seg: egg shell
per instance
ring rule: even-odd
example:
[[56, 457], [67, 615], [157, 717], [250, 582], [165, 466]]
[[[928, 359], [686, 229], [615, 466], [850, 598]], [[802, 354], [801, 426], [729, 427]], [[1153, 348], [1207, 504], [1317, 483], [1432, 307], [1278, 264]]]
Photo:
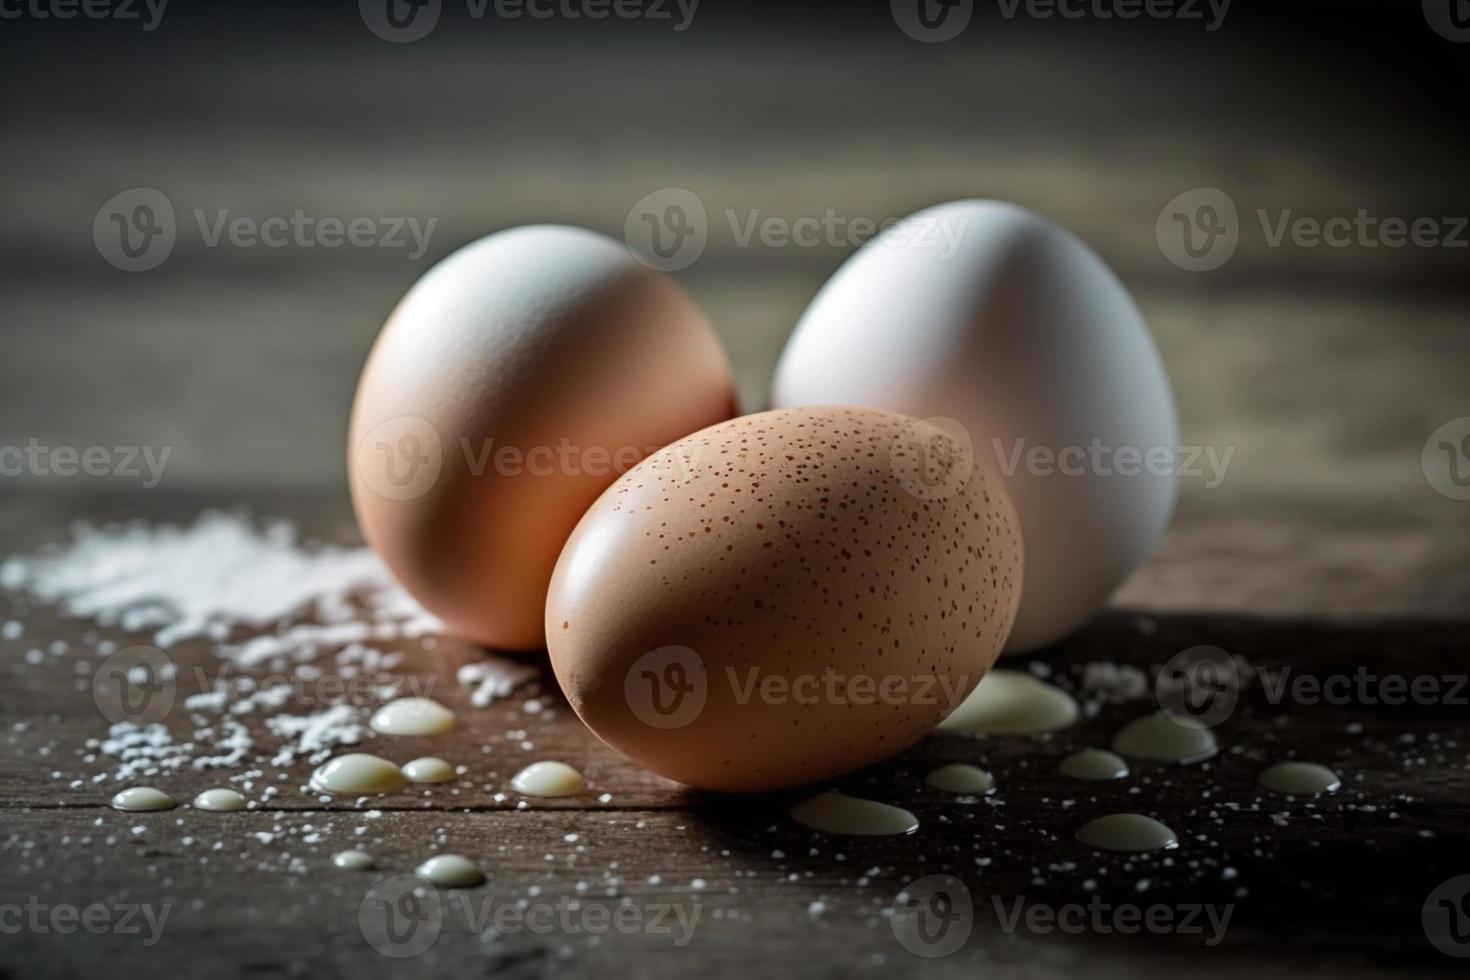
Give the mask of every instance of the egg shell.
[[548, 645], [555, 674], [577, 715], [604, 741], [655, 773], [695, 787], [734, 792], [774, 790], [827, 779], [890, 757], [924, 736], [971, 691], [1000, 652], [1014, 617], [1021, 579], [1022, 548], [1014, 512], [996, 476], [956, 453], [942, 429], [892, 413], [850, 408], [806, 408], [762, 413], [721, 423], [681, 440], [641, 463], [606, 491], [578, 524], [557, 565], [546, 606]]
[[[922, 210], [860, 248], [829, 280], [805, 311], [781, 357], [772, 389], [772, 407], [839, 403], [880, 408], [943, 422], [1000, 472], [1020, 517], [1026, 548], [1026, 582], [1007, 653], [1029, 650], [1058, 640], [1079, 627], [1153, 550], [1167, 525], [1176, 496], [1175, 458], [1178, 436], [1173, 399], [1160, 357], [1130, 293], [1097, 255], [1075, 236], [1029, 210], [995, 201], [959, 201]], [[1149, 466], [1132, 461], [1134, 453], [1154, 455]]]
[[510, 229], [465, 246], [428, 271], [397, 306], [374, 345], [357, 390], [349, 433], [349, 477], [354, 508], [364, 535], [408, 590], [457, 635], [495, 647], [526, 650], [543, 646], [544, 600], [557, 555], [581, 515], [605, 488], [651, 451], [735, 413], [735, 398], [728, 365], [712, 329], [690, 299], [667, 276], [640, 265], [619, 242], [588, 230], [548, 225]]

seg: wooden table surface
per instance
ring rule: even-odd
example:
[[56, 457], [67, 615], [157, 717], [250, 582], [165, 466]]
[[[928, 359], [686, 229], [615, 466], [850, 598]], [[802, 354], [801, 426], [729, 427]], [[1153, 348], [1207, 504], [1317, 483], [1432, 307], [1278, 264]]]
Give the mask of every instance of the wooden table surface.
[[[943, 199], [995, 196], [1040, 210], [1090, 242], [1136, 294], [1167, 363], [1187, 444], [1239, 451], [1221, 486], [1188, 480], [1165, 547], [1117, 594], [1113, 608], [1040, 661], [1071, 686], [1097, 661], [1155, 670], [1182, 648], [1213, 643], [1258, 667], [1322, 678], [1368, 671], [1456, 684], [1470, 621], [1470, 504], [1438, 497], [1423, 480], [1419, 453], [1438, 425], [1468, 414], [1465, 249], [1273, 246], [1256, 216], [1467, 215], [1464, 45], [1440, 44], [1416, 3], [1238, 3], [1226, 30], [1210, 33], [1184, 22], [1075, 24], [986, 15], [955, 42], [919, 45], [894, 28], [883, 2], [850, 25], [829, 11], [858, 4], [705, 4], [695, 28], [676, 37], [658, 23], [556, 24], [452, 16], [424, 42], [391, 46], [365, 30], [353, 5], [173, 5], [158, 32], [82, 20], [6, 20], [0, 61], [1, 255], [0, 446], [138, 446], [172, 450], [166, 482], [151, 492], [92, 493], [103, 483], [23, 476], [0, 485], [0, 558], [66, 539], [74, 519], [190, 520], [206, 507], [242, 505], [344, 544], [359, 541], [341, 487], [347, 408], [361, 361], [392, 304], [432, 263], [487, 232], [526, 222], [565, 221], [619, 235], [635, 201], [662, 187], [694, 189], [712, 216], [707, 253], [678, 277], [720, 332], [747, 408], [761, 406], [778, 352], [807, 302], [856, 242], [787, 249], [739, 242], [731, 222], [754, 216], [892, 219]], [[0, 621], [24, 624], [0, 651], [0, 975], [627, 976], [1236, 977], [1381, 977], [1465, 971], [1426, 939], [1420, 911], [1439, 883], [1470, 871], [1470, 737], [1465, 706], [1274, 702], [1256, 680], [1220, 730], [1221, 755], [1193, 767], [1141, 764], [1126, 782], [1095, 787], [1062, 780], [1055, 761], [1155, 707], [1151, 696], [1110, 704], [1051, 738], [936, 736], [838, 788], [911, 807], [923, 827], [906, 839], [835, 840], [786, 819], [791, 796], [735, 799], [682, 790], [629, 765], [582, 729], [543, 670], [539, 714], [522, 710], [531, 688], [480, 710], [466, 704], [453, 668], [481, 651], [400, 643], [402, 671], [461, 712], [454, 736], [391, 746], [394, 758], [428, 750], [469, 768], [455, 787], [383, 799], [376, 815], [300, 792], [311, 767], [263, 768], [282, 793], [252, 812], [119, 814], [86, 744], [108, 728], [90, 692], [97, 641], [147, 642], [0, 590]], [[358, 914], [376, 881], [407, 873], [436, 847], [478, 858], [491, 881], [440, 907], [434, 945], [413, 959], [384, 956], [365, 937]], [[198, 216], [268, 217], [302, 210], [316, 217], [412, 216], [436, 226], [427, 250], [213, 247], [197, 229]], [[166, 265], [125, 274], [99, 257], [91, 229], [103, 202], [133, 187], [158, 188], [177, 208], [181, 232]], [[1194, 274], [1170, 264], [1155, 235], [1161, 209], [1183, 190], [1223, 188], [1243, 217], [1238, 253], [1220, 269]], [[969, 941], [950, 957], [922, 959], [899, 942], [886, 914], [908, 882], [934, 873], [955, 876], [973, 899]], [[1009, 929], [1016, 898], [1028, 909], [1228, 907], [1226, 935]], [[1178, 850], [1132, 858], [1091, 853], [1072, 834], [1090, 816], [1123, 809], [1152, 812], [1182, 834]], [[162, 939], [12, 927], [29, 908], [168, 906]], [[1266, 796], [1254, 783], [1263, 766], [1292, 755], [1337, 767], [1344, 790], [1317, 802]], [[505, 784], [523, 763], [558, 757], [587, 773], [591, 795], [520, 806]], [[971, 760], [995, 772], [1000, 789], [984, 803], [937, 797], [921, 783], [938, 760]], [[575, 930], [482, 932], [484, 902], [556, 910], [563, 898], [581, 903]], [[645, 925], [665, 908], [695, 919], [691, 939], [658, 927], [591, 935], [587, 915], [626, 904]], [[208, 642], [176, 647], [181, 698], [220, 662]], [[183, 769], [163, 786], [181, 800], [231, 774]], [[329, 858], [347, 845], [372, 850], [381, 873], [335, 871]], [[260, 747], [275, 745], [257, 715], [245, 717]], [[195, 727], [180, 708], [166, 722], [179, 734]]]
[[[469, 769], [458, 783], [381, 798], [366, 807], [303, 793], [310, 766], [260, 767], [282, 792], [248, 813], [119, 813], [107, 805], [117, 785], [90, 780], [113, 766], [88, 756], [87, 742], [106, 733], [82, 660], [100, 637], [135, 643], [147, 638], [73, 619], [21, 595], [0, 592], [0, 620], [20, 619], [24, 635], [0, 642], [0, 750], [0, 907], [143, 903], [170, 910], [158, 942], [144, 947], [147, 935], [21, 930], [0, 942], [0, 973], [30, 976], [90, 973], [351, 976], [397, 975], [870, 976], [1167, 976], [1402, 976], [1409, 972], [1462, 972], [1464, 964], [1429, 945], [1420, 911], [1435, 886], [1470, 869], [1470, 719], [1461, 702], [1414, 706], [1299, 704], [1269, 697], [1267, 684], [1248, 682], [1232, 715], [1217, 728], [1223, 750], [1213, 761], [1187, 766], [1141, 763], [1126, 781], [1097, 785], [1067, 781], [1053, 767], [1072, 748], [1105, 744], [1121, 723], [1156, 707], [1151, 690], [1123, 703], [1100, 703], [1076, 727], [1043, 737], [935, 735], [889, 763], [838, 781], [840, 790], [909, 806], [922, 824], [907, 838], [839, 839], [806, 830], [783, 815], [792, 794], [737, 799], [686, 790], [639, 770], [589, 735], [562, 701], [550, 676], [508, 698], [474, 709], [454, 681], [455, 666], [484, 654], [468, 646], [401, 641], [402, 671], [460, 712], [460, 728], [450, 736], [364, 745], [403, 758], [432, 752]], [[1354, 612], [1341, 596], [1374, 593], [1371, 555], [1394, 549], [1363, 540], [1359, 558], [1345, 554], [1340, 536], [1299, 521], [1292, 535], [1269, 523], [1184, 512], [1157, 558], [1124, 589], [1122, 603], [1043, 658], [1059, 684], [1075, 687], [1087, 663], [1114, 662], [1152, 671], [1184, 647], [1217, 644], [1264, 674], [1283, 667], [1321, 678], [1360, 671], [1440, 678], [1446, 695], [1464, 672], [1467, 590], [1462, 579], [1448, 596], [1433, 564], [1377, 570], [1397, 583], [1401, 612]], [[409, 872], [436, 848], [477, 858], [491, 876], [479, 889], [442, 894], [433, 946], [411, 959], [382, 955], [367, 939], [358, 915], [371, 888]], [[69, 520], [144, 517], [187, 521], [217, 497], [21, 495], [0, 513], [0, 555], [66, 539]], [[948, 874], [971, 894], [970, 937], [952, 956], [921, 959], [898, 941], [887, 911], [911, 880]], [[1071, 934], [1011, 921], [1018, 899], [1025, 909], [1101, 908], [1107, 916], [1160, 906], [1181, 925], [1196, 905], [1229, 916], [1223, 938], [1186, 930], [1107, 935], [1090, 925]], [[1135, 856], [1095, 853], [1072, 838], [1090, 817], [1121, 809], [1149, 812], [1180, 832], [1179, 849]], [[325, 540], [355, 541], [349, 512], [340, 496], [273, 496], [244, 499], [252, 513], [291, 517]], [[1342, 773], [1342, 792], [1317, 801], [1270, 796], [1254, 784], [1259, 770], [1288, 756], [1319, 761]], [[586, 773], [589, 795], [524, 804], [505, 784], [529, 760], [560, 758]], [[921, 782], [938, 761], [973, 761], [995, 773], [999, 792], [982, 802], [939, 796]], [[181, 699], [221, 663], [209, 642], [189, 641], [173, 649]], [[182, 769], [150, 780], [183, 801], [235, 772]], [[519, 901], [553, 917], [550, 932], [484, 918]], [[381, 870], [367, 874], [333, 869], [330, 856], [349, 846], [371, 850]], [[1395, 529], [1432, 556], [1443, 529]], [[61, 640], [72, 653], [29, 664], [21, 653]], [[256, 714], [243, 717], [267, 757], [273, 744]], [[176, 707], [164, 723], [182, 735], [193, 729], [188, 712]], [[1269, 591], [1273, 615], [1247, 614], [1231, 605], [1253, 606]], [[625, 928], [594, 934], [620, 904]], [[532, 694], [549, 706], [536, 714], [522, 709]], [[1214, 584], [1228, 578], [1245, 590], [1232, 596]]]

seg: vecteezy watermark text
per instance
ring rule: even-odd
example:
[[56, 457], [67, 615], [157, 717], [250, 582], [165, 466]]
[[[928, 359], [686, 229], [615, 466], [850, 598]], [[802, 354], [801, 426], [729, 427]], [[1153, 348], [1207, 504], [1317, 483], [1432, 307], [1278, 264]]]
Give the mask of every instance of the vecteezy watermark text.
[[32, 19], [37, 20], [71, 20], [79, 17], [91, 20], [113, 20], [123, 22], [140, 22], [143, 31], [150, 32], [156, 29], [161, 22], [169, 0], [0, 0], [0, 20]]
[[1215, 32], [1222, 27], [1233, 0], [994, 0], [1004, 18], [1011, 21], [1019, 16], [1040, 20], [1059, 18], [1069, 20], [1171, 20], [1202, 23], [1206, 32]]
[[192, 667], [192, 679], [198, 692], [185, 699], [185, 706], [192, 711], [207, 706], [216, 711], [225, 711], [235, 705], [247, 706], [261, 698], [276, 706], [287, 704], [308, 707], [348, 704], [366, 708], [376, 706], [384, 700], [384, 691], [391, 691], [394, 697], [430, 698], [437, 686], [437, 679], [433, 676], [391, 674], [383, 671], [371, 671], [346, 675], [334, 672], [296, 671], [258, 675], [237, 672], [226, 665], [212, 672], [200, 666]]
[[[1378, 214], [1360, 207], [1351, 214], [1303, 215], [1288, 207], [1273, 211], [1259, 207], [1253, 212], [1266, 248], [1335, 249], [1470, 248], [1470, 216], [1403, 216]], [[1178, 194], [1163, 207], [1156, 221], [1156, 239], [1161, 252], [1172, 264], [1187, 271], [1208, 271], [1224, 265], [1234, 254], [1245, 230], [1235, 199], [1219, 188], [1200, 187]]]
[[442, 894], [413, 875], [399, 875], [379, 881], [366, 894], [359, 906], [358, 921], [362, 935], [375, 950], [391, 958], [408, 958], [422, 954], [434, 945], [449, 916], [458, 916], [469, 930], [487, 942], [503, 935], [519, 934], [571, 936], [599, 936], [611, 933], [663, 937], [680, 949], [691, 941], [704, 907], [698, 902], [639, 902], [629, 899], [613, 902], [563, 896], [550, 899], [499, 900], [494, 894], [474, 894], [457, 891]]
[[1029, 446], [1025, 438], [1013, 440], [1009, 446], [1001, 438], [993, 437], [991, 441], [1000, 472], [1008, 478], [1023, 469], [1032, 476], [1097, 477], [1173, 476], [1204, 479], [1206, 488], [1215, 489], [1224, 481], [1236, 447], [1190, 446], [1113, 447], [1095, 437], [1086, 445], [1055, 447], [1037, 444]]
[[821, 215], [790, 217], [763, 214], [762, 209], [752, 209], [742, 215], [734, 209], [725, 209], [724, 215], [736, 247], [748, 247], [754, 240], [767, 247], [834, 248], [857, 247], [875, 238], [896, 247], [932, 248], [942, 260], [954, 256], [969, 220], [963, 217], [957, 221], [893, 218], [876, 219], [864, 216], [845, 216], [828, 207]]
[[1184, 649], [1170, 657], [1155, 677], [1155, 692], [1162, 710], [1177, 721], [1215, 727], [1232, 715], [1249, 683], [1257, 683], [1267, 703], [1273, 706], [1288, 704], [1310, 707], [1370, 707], [1431, 706], [1470, 707], [1470, 674], [1456, 671], [1437, 674], [1408, 674], [1374, 670], [1365, 665], [1352, 670], [1321, 673], [1302, 672], [1289, 665], [1282, 666], [1250, 665], [1218, 646], [1202, 645]]
[[[1002, 933], [1126, 935], [1145, 933], [1203, 937], [1205, 947], [1213, 947], [1222, 942], [1234, 911], [1234, 905], [1111, 902], [1095, 894], [1087, 901], [1058, 904], [1030, 901], [1025, 895], [1010, 899], [992, 895], [991, 904], [997, 926]], [[910, 952], [925, 959], [949, 956], [964, 947], [973, 931], [976, 913], [973, 897], [965, 884], [953, 876], [940, 874], [912, 880], [898, 893], [888, 913], [895, 938]]]
[[[1222, 485], [1235, 453], [1235, 446], [1218, 447], [1193, 445], [1112, 446], [1096, 435], [1085, 444], [1057, 446], [1031, 442], [1024, 437], [1010, 440], [992, 436], [990, 444], [997, 472], [1008, 479], [1022, 472], [1035, 478], [1096, 478], [1175, 477], [1182, 479], [1202, 479], [1207, 490]], [[976, 461], [972, 432], [960, 419], [933, 415], [912, 426], [892, 446], [889, 465], [906, 492], [925, 500], [945, 499], [960, 491], [968, 482]]]
[[[768, 672], [756, 667], [741, 669], [727, 665], [722, 672], [712, 675], [727, 684], [727, 700], [742, 706], [756, 702], [773, 706], [826, 704], [839, 707], [906, 706], [937, 707], [944, 715], [955, 709], [978, 681], [972, 676], [930, 673], [902, 674], [848, 673], [829, 667], [819, 672]], [[624, 699], [635, 716], [648, 726], [662, 730], [681, 728], [698, 719], [710, 697], [710, 674], [701, 655], [687, 646], [669, 645], [649, 650], [633, 663], [624, 676]]]
[[160, 940], [172, 907], [171, 903], [94, 903], [83, 906], [67, 903], [49, 903], [36, 896], [30, 896], [22, 902], [0, 902], [0, 935], [17, 935], [23, 933], [69, 935], [81, 932], [93, 935], [121, 935], [142, 936], [141, 946], [149, 948], [155, 946]]
[[112, 723], [144, 726], [166, 720], [179, 697], [181, 683], [186, 676], [192, 678], [192, 693], [183, 698], [183, 707], [189, 712], [202, 711], [225, 714], [253, 711], [260, 703], [276, 707], [287, 705], [315, 708], [345, 704], [368, 708], [380, 704], [388, 693], [395, 697], [430, 697], [438, 684], [435, 677], [370, 670], [349, 673], [300, 669], [287, 673], [245, 674], [226, 665], [211, 672], [203, 666], [194, 666], [189, 675], [181, 675], [175, 661], [158, 647], [140, 643], [105, 656], [92, 675], [92, 694], [100, 713]]
[[970, 675], [937, 675], [932, 673], [875, 675], [871, 674], [848, 674], [829, 667], [820, 673], [779, 674], [763, 672], [758, 666], [742, 671], [726, 666], [725, 675], [737, 704], [746, 705], [755, 700], [774, 706], [792, 704], [805, 706], [827, 704], [838, 706], [908, 705], [941, 706], [947, 711], [957, 707], [973, 684]]
[[[608, 18], [670, 23], [674, 32], [685, 32], [691, 25], [701, 0], [464, 0], [465, 13], [471, 20], [480, 21], [488, 17], [509, 21], [524, 19], [538, 20], [600, 21]], [[437, 24], [443, 11], [443, 0], [359, 0], [359, 13], [365, 25], [378, 37], [394, 43], [408, 43], [426, 37]]]
[[231, 216], [229, 209], [218, 209], [211, 214], [199, 208], [193, 211], [204, 245], [216, 248], [222, 241], [239, 248], [267, 247], [334, 248], [346, 245], [359, 248], [410, 248], [406, 256], [412, 260], [420, 259], [426, 251], [438, 218], [431, 218], [422, 225], [416, 217], [356, 217], [346, 220], [332, 216], [315, 217], [298, 208], [289, 215], [270, 216], [260, 219], [250, 216]]
[[[303, 209], [261, 217], [235, 214], [229, 208], [196, 208], [191, 212], [203, 247], [213, 249], [225, 246], [241, 249], [378, 248], [403, 251], [411, 261], [425, 255], [438, 220], [436, 216], [421, 222], [418, 217], [390, 216], [361, 216], [345, 217], [309, 214]], [[156, 188], [127, 189], [104, 202], [93, 219], [93, 241], [100, 255], [110, 264], [125, 271], [145, 271], [161, 265], [173, 251], [180, 231], [173, 202]]]
[[1129, 902], [1112, 903], [1094, 894], [1088, 901], [1059, 904], [1029, 902], [1023, 895], [1008, 902], [998, 896], [992, 897], [992, 904], [1000, 930], [1008, 935], [1020, 931], [1040, 935], [1056, 932], [1064, 934], [1131, 935], [1140, 933], [1202, 936], [1206, 947], [1213, 947], [1222, 942], [1235, 906], [1197, 903], [1170, 904], [1161, 902], [1144, 905]]
[[1297, 673], [1289, 665], [1278, 668], [1261, 668], [1257, 673], [1268, 701], [1274, 705], [1286, 701], [1305, 706], [1321, 705], [1338, 706], [1449, 706], [1464, 707], [1470, 704], [1470, 674], [1434, 674], [1407, 675], [1396, 673], [1380, 673], [1361, 666], [1351, 673], [1336, 673], [1325, 675]]
[[[1222, 27], [1233, 0], [993, 0], [1002, 18], [1009, 21], [1021, 18], [1040, 20], [1094, 20], [1101, 21], [1170, 20], [1188, 24], [1202, 24], [1206, 32], [1215, 32]], [[938, 43], [954, 39], [966, 30], [974, 14], [977, 0], [890, 0], [890, 11], [897, 26], [912, 39], [926, 43]]]
[[[460, 475], [467, 478], [580, 476], [613, 477], [622, 475], [663, 447], [584, 445], [568, 437], [532, 445], [501, 443], [495, 437], [473, 438], [461, 435], [455, 442], [464, 467]], [[418, 416], [399, 416], [380, 422], [357, 441], [355, 469], [369, 489], [385, 499], [404, 500], [422, 496], [434, 488], [450, 465], [459, 465], [453, 453], [447, 452], [436, 425]], [[691, 446], [665, 456], [669, 464], [687, 476], [696, 466], [703, 447]]]
[[22, 476], [70, 478], [83, 477], [140, 480], [145, 490], [157, 487], [163, 477], [172, 447], [128, 446], [46, 446], [33, 436], [24, 446], [0, 446], [0, 478], [14, 478]]
[[[758, 208], [741, 210], [728, 208], [723, 211], [723, 227], [734, 247], [743, 249], [757, 245], [767, 248], [855, 248], [875, 239], [890, 245], [932, 250], [941, 260], [955, 256], [968, 227], [968, 218], [952, 219], [934, 216], [901, 218], [843, 214], [830, 207], [821, 213], [791, 216], [769, 214]], [[703, 255], [712, 233], [721, 231], [721, 224], [712, 224], [703, 200], [688, 188], [662, 188], [644, 196], [629, 210], [624, 227], [625, 242], [634, 256], [650, 267], [664, 271], [676, 271], [692, 265]]]

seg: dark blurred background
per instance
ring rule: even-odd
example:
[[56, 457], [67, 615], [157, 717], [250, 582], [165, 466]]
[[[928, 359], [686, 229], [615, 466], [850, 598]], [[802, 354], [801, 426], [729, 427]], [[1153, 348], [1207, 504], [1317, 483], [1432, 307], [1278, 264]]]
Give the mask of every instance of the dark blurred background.
[[[704, 308], [728, 347], [747, 409], [761, 408], [778, 351], [807, 301], [856, 244], [741, 245], [728, 217], [892, 219], [943, 199], [995, 196], [1028, 205], [1072, 229], [1095, 247], [1135, 291], [1171, 370], [1186, 443], [1236, 448], [1222, 485], [1185, 481], [1182, 514], [1295, 514], [1347, 526], [1443, 526], [1446, 538], [1465, 538], [1467, 505], [1434, 492], [1419, 463], [1426, 438], [1442, 423], [1470, 414], [1470, 191], [1466, 178], [1470, 3], [1235, 0], [1223, 12], [1202, 0], [1178, 0], [1173, 17], [1103, 18], [1114, 0], [1071, 0], [1084, 17], [1034, 17], [1035, 5], [979, 0], [948, 12], [969, 19], [948, 41], [919, 40], [902, 3], [804, 5], [703, 0], [694, 7], [644, 0], [639, 17], [569, 18], [583, 0], [540, 0], [551, 18], [514, 17], [448, 0], [421, 39], [396, 43], [382, 38], [384, 3], [168, 3], [159, 17], [135, 0], [125, 17], [59, 19], [50, 0], [5, 0], [1, 22], [0, 444], [170, 447], [164, 487], [230, 494], [262, 487], [341, 489], [347, 410], [361, 361], [394, 301], [435, 261], [477, 236], [524, 222], [570, 222], [621, 236], [631, 208], [660, 188], [690, 188], [708, 209], [709, 242], [699, 260], [674, 274]], [[298, 210], [314, 219], [411, 219], [432, 232], [421, 255], [405, 228], [405, 247], [208, 244], [198, 221], [291, 215]], [[1221, 189], [1238, 209], [1237, 250], [1216, 269], [1190, 272], [1171, 261], [1155, 229], [1171, 199], [1197, 188]], [[176, 214], [176, 240], [160, 263], [144, 272], [118, 269], [93, 236], [109, 201], [140, 187], [160, 191]], [[1258, 211], [1270, 218], [1430, 218], [1460, 245], [1271, 245]], [[1380, 535], [1384, 561], [1459, 567], [1445, 554], [1400, 554]], [[3, 480], [8, 487], [78, 483], [27, 473]]]

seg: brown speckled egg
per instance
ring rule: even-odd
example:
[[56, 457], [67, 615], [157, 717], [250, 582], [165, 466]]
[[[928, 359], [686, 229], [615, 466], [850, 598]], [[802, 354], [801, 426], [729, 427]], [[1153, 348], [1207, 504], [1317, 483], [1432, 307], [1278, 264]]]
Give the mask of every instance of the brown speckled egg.
[[715, 424], [651, 455], [609, 487], [580, 521], [559, 558], [547, 597], [546, 628], [553, 667], [572, 707], [599, 737], [648, 769], [689, 785], [720, 791], [769, 791], [823, 780], [889, 757], [923, 737], [971, 691], [998, 655], [1013, 623], [1021, 584], [1022, 546], [1015, 513], [997, 477], [936, 425], [902, 415], [854, 408], [799, 408], [762, 413]]
[[655, 449], [733, 414], [734, 398], [728, 366], [715, 334], [697, 307], [670, 278], [637, 262], [622, 243], [585, 229], [540, 225], [506, 230], [463, 247], [430, 270], [401, 301], [376, 341], [356, 392], [349, 436], [349, 478], [354, 508], [364, 535], [411, 594], [460, 636], [497, 648], [542, 648], [545, 593], [560, 549], [588, 506], [620, 475]]

